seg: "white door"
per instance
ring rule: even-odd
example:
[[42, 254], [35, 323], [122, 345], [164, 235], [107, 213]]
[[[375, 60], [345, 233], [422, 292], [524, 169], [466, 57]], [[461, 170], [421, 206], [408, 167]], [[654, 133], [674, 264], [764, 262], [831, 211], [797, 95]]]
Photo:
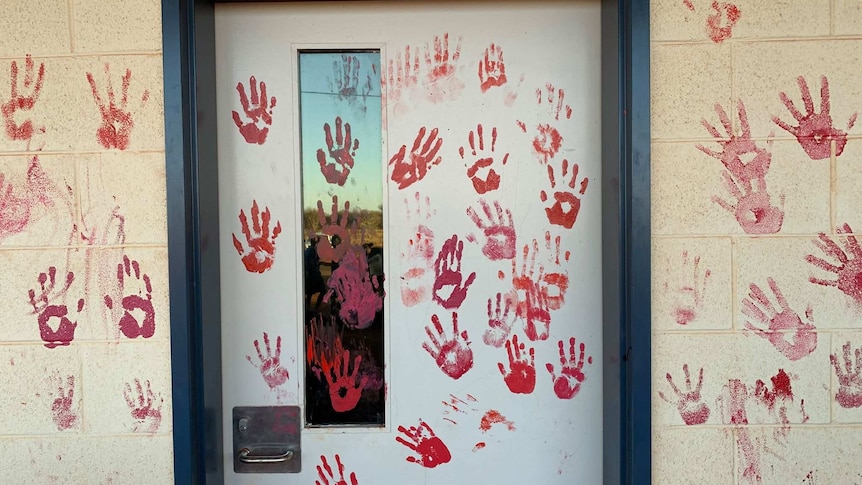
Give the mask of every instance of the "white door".
[[[428, 484], [601, 483], [602, 451], [600, 149], [600, 1], [575, 2], [320, 2], [216, 6], [216, 21], [225, 431], [224, 442], [227, 483]], [[237, 406], [301, 405], [301, 472], [297, 474], [234, 473], [232, 409]]]

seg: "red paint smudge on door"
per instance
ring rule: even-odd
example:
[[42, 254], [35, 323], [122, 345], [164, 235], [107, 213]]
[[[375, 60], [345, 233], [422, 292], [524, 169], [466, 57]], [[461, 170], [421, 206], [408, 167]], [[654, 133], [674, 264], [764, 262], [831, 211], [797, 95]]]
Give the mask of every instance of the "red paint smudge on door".
[[[817, 335], [816, 328], [810, 320], [812, 311], [809, 306], [805, 314], [810, 323], [803, 323], [801, 319], [791, 308], [775, 282], [772, 278], [768, 278], [767, 282], [779, 305], [777, 310], [764, 292], [756, 285], [751, 283], [749, 296], [743, 301], [743, 312], [750, 320], [746, 320], [746, 328], [761, 337], [767, 340], [781, 353], [791, 361], [795, 361], [813, 353], [817, 344]], [[752, 320], [768, 328], [764, 329], [754, 325]]]
[[260, 371], [261, 375], [268, 386], [273, 389], [287, 382], [289, 375], [288, 371], [281, 364], [281, 344], [282, 340], [281, 336], [277, 336], [276, 343], [275, 354], [272, 353], [269, 336], [266, 332], [263, 332], [263, 338], [265, 349], [265, 354], [261, 351], [260, 342], [256, 338], [253, 343], [260, 364], [256, 364], [248, 354], [246, 357], [247, 361]]
[[236, 86], [240, 101], [241, 107], [248, 121], [242, 119], [239, 112], [232, 110], [232, 118], [240, 133], [247, 143], [260, 145], [264, 144], [273, 121], [272, 116], [277, 100], [275, 96], [268, 98], [266, 83], [262, 81], [258, 84], [254, 75], [249, 78], [249, 94], [247, 94], [242, 82], [238, 82]]
[[488, 432], [494, 424], [504, 424], [509, 431], [515, 431], [515, 427], [513, 422], [509, 421], [498, 411], [492, 409], [486, 412], [481, 419], [479, 428], [484, 432]]
[[[128, 338], [132, 339], [140, 337], [145, 338], [151, 338], [155, 332], [155, 312], [152, 300], [152, 294], [153, 290], [149, 276], [141, 271], [139, 263], [124, 255], [122, 263], [118, 264], [116, 276], [119, 293], [123, 295], [121, 302], [123, 314], [118, 323], [121, 333]], [[113, 310], [116, 303], [109, 294], [104, 296], [105, 307]]]
[[673, 391], [676, 398], [676, 403], [672, 402], [663, 392], [659, 392], [659, 396], [669, 403], [676, 404], [678, 412], [686, 425], [697, 425], [706, 423], [710, 415], [710, 409], [706, 403], [702, 401], [701, 391], [703, 382], [703, 368], [700, 368], [697, 382], [693, 390], [689, 371], [688, 364], [683, 364], [683, 370], [685, 377], [685, 390], [680, 390], [674, 382], [670, 373], [666, 373], [666, 378]]
[[240, 211], [239, 218], [241, 225], [241, 231], [244, 236], [248, 248], [237, 238], [236, 234], [232, 234], [234, 248], [241, 257], [243, 264], [248, 272], [257, 273], [262, 273], [271, 268], [274, 261], [275, 245], [275, 240], [281, 232], [281, 223], [277, 220], [270, 237], [270, 225], [271, 215], [268, 207], [264, 207], [264, 212], [260, 212], [257, 201], [253, 200], [251, 211], [253, 233], [252, 235], [244, 209]]
[[477, 442], [474, 446], [472, 451], [475, 452], [476, 452], [486, 447], [486, 443], [484, 442]]
[[[581, 206], [581, 201], [587, 189], [590, 180], [586, 176], [581, 179], [576, 195], [575, 191], [579, 170], [579, 164], [573, 164], [570, 178], [569, 174], [569, 160], [563, 159], [561, 167], [561, 175], [565, 181], [568, 176], [569, 180], [566, 184], [570, 190], [555, 190], [557, 184], [553, 165], [548, 164], [548, 177], [550, 184], [550, 189], [553, 193], [554, 205], [545, 208], [546, 215], [549, 223], [571, 229], [577, 220]], [[548, 201], [548, 193], [543, 189], [540, 193], [540, 200], [544, 203]]]
[[842, 347], [844, 368], [842, 369], [839, 363], [837, 354], [830, 354], [830, 361], [835, 371], [839, 385], [839, 389], [835, 395], [835, 399], [841, 407], [849, 409], [862, 407], [862, 348], [858, 348], [854, 350], [855, 358], [855, 367], [850, 355], [851, 347], [851, 342], [847, 341]]
[[[33, 313], [37, 315], [37, 319], [40, 336], [47, 348], [51, 349], [60, 346], [68, 346], [73, 341], [77, 323], [69, 318], [69, 311], [65, 301], [65, 296], [72, 286], [75, 276], [73, 272], [67, 272], [65, 280], [57, 287], [57, 267], [51, 266], [47, 271], [39, 274], [38, 281], [40, 289], [38, 293], [33, 289], [28, 290], [29, 302], [33, 309]], [[84, 299], [79, 299], [77, 303], [77, 313], [80, 314], [84, 306]]]
[[[44, 64], [40, 63], [34, 85], [34, 63], [32, 57], [28, 54], [25, 59], [25, 67], [23, 85], [19, 85], [19, 69], [16, 61], [12, 61], [10, 68], [10, 99], [0, 106], [0, 111], [4, 118], [6, 135], [10, 139], [16, 141], [30, 141], [35, 132], [44, 133], [45, 127], [35, 128], [30, 118], [20, 123], [14, 119], [17, 112], [32, 111], [39, 96], [43, 85], [45, 70]], [[21, 92], [24, 90], [29, 91], [29, 96]]]
[[714, 43], [719, 44], [732, 36], [732, 30], [740, 18], [741, 13], [738, 7], [732, 3], [713, 1], [712, 6], [714, 13], [710, 14], [707, 19], [707, 34]]
[[483, 220], [477, 210], [472, 207], [468, 207], [466, 212], [478, 229], [484, 233], [485, 241], [481, 252], [491, 261], [516, 258], [516, 235], [512, 213], [508, 208], [504, 210], [499, 201], [493, 201], [494, 211], [484, 199], [480, 199], [479, 204], [486, 219]]
[[498, 363], [498, 367], [506, 385], [511, 392], [515, 394], [531, 394], [536, 386], [535, 350], [532, 346], [529, 350], [529, 360], [527, 357], [524, 343], [519, 344], [517, 335], [514, 335], [511, 340], [506, 341], [506, 346], [508, 357], [508, 372], [504, 363]]
[[448, 448], [442, 440], [435, 434], [433, 430], [427, 423], [420, 419], [418, 426], [411, 426], [409, 429], [399, 425], [397, 430], [406, 437], [396, 436], [396, 441], [413, 451], [416, 455], [407, 457], [406, 461], [428, 468], [434, 468], [442, 464], [448, 463], [451, 459], [451, 454]]
[[849, 224], [846, 223], [836, 229], [838, 237], [843, 242], [844, 250], [834, 240], [822, 232], [813, 242], [825, 255], [835, 261], [834, 263], [810, 254], [806, 256], [806, 261], [818, 268], [834, 275], [834, 279], [824, 279], [813, 276], [809, 277], [809, 281], [818, 285], [835, 287], [850, 297], [857, 307], [862, 307], [862, 249]]
[[[100, 112], [102, 124], [97, 130], [96, 137], [101, 146], [107, 149], [116, 148], [120, 150], [124, 150], [129, 147], [131, 130], [134, 126], [134, 121], [128, 107], [129, 88], [132, 74], [130, 69], [126, 69], [125, 73], [122, 77], [121, 96], [118, 104], [113, 88], [109, 64], [105, 62], [105, 68], [107, 104], [102, 99], [92, 73], [87, 72], [86, 76], [91, 88], [94, 100]], [[146, 98], [142, 98], [142, 102], [146, 102]]]
[[447, 337], [438, 316], [434, 313], [431, 318], [436, 334], [428, 326], [424, 327], [431, 343], [424, 342], [423, 347], [435, 361], [436, 365], [448, 376], [457, 380], [473, 367], [473, 353], [469, 346], [467, 330], [459, 331], [457, 313], [453, 311], [452, 316], [453, 325], [452, 337]]

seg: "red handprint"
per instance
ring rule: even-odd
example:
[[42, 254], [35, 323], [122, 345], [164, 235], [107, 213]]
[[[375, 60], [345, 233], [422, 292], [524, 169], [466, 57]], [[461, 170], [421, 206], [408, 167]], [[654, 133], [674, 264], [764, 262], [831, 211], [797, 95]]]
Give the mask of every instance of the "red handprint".
[[526, 349], [523, 343], [519, 344], [517, 335], [514, 335], [511, 340], [506, 340], [506, 346], [509, 362], [509, 371], [507, 372], [503, 363], [498, 363], [498, 367], [504, 378], [504, 381], [511, 392], [517, 394], [529, 394], [533, 392], [536, 383], [535, 350], [532, 346], [529, 350], [529, 361], [524, 355], [523, 359], [521, 353]]
[[[470, 131], [468, 138], [471, 153], [475, 160], [467, 169], [467, 175], [470, 179], [477, 193], [482, 194], [498, 189], [500, 185], [500, 176], [493, 168], [489, 168], [487, 175], [484, 179], [478, 175], [478, 171], [485, 168], [492, 167], [495, 161], [494, 154], [497, 136], [497, 128], [493, 126], [492, 130], [491, 141], [488, 152], [485, 152], [485, 140], [483, 134], [483, 127], [480, 123], [477, 127], [476, 132]], [[465, 157], [465, 149], [463, 146], [459, 148], [459, 155], [463, 160]], [[505, 165], [510, 154], [506, 153], [502, 158], [501, 165]], [[478, 140], [478, 153], [476, 148]]]
[[808, 281], [819, 285], [836, 287], [848, 296], [858, 305], [862, 305], [862, 248], [855, 236], [851, 235], [852, 230], [846, 222], [842, 227], [837, 228], [837, 233], [846, 235], [844, 242], [845, 251], [840, 248], [837, 243], [823, 233], [819, 234], [819, 239], [812, 242], [826, 255], [838, 261], [838, 266], [813, 255], [807, 255], [805, 260], [818, 268], [834, 274], [835, 280], [828, 280], [811, 276]]
[[[409, 239], [406, 251], [400, 255], [406, 268], [401, 277], [401, 295], [403, 304], [408, 307], [416, 305], [429, 299], [434, 278], [433, 263], [435, 255], [434, 234], [432, 230], [421, 222], [415, 228], [414, 237]], [[426, 196], [424, 215], [422, 213], [422, 206], [420, 202], [420, 194], [416, 191], [415, 198], [417, 207], [415, 211], [415, 217], [423, 222], [427, 221], [433, 213], [430, 203], [430, 198]], [[404, 201], [408, 216], [412, 213], [406, 198]]]
[[336, 360], [331, 370], [325, 372], [325, 376], [329, 387], [329, 392], [331, 404], [334, 411], [341, 413], [353, 410], [361, 397], [362, 391], [366, 386], [368, 381], [368, 377], [363, 376], [357, 381], [362, 356], [357, 354], [354, 360], [353, 372], [349, 374], [350, 353], [348, 350], [344, 350], [343, 356], [339, 356]]
[[275, 95], [268, 99], [265, 81], [259, 84], [260, 92], [258, 92], [258, 84], [255, 76], [251, 76], [249, 80], [250, 101], [242, 82], [238, 82], [236, 86], [242, 109], [249, 121], [244, 122], [237, 111], [232, 111], [233, 120], [239, 131], [247, 143], [261, 145], [265, 143], [272, 120], [273, 109], [277, 102]]
[[75, 404], [74, 395], [75, 380], [73, 375], [67, 375], [65, 387], [61, 376], [57, 373], [52, 380], [57, 386], [57, 397], [53, 399], [51, 408], [52, 412], [52, 418], [59, 431], [71, 429], [77, 425], [79, 416], [72, 408]]
[[487, 306], [488, 322], [489, 328], [484, 332], [483, 337], [484, 342], [488, 345], [499, 348], [506, 342], [511, 331], [514, 321], [514, 313], [510, 320], [510, 310], [514, 305], [514, 303], [509, 295], [502, 295], [499, 291], [496, 295], [496, 304], [492, 313], [492, 298], [488, 299]]
[[[33, 288], [29, 290], [29, 300], [34, 312], [39, 317], [37, 318], [41, 339], [45, 342], [44, 346], [50, 349], [60, 346], [68, 346], [73, 341], [77, 323], [70, 320], [68, 309], [63, 301], [74, 280], [73, 272], [68, 272], [62, 287], [56, 288], [56, 268], [51, 266], [46, 273], [40, 273], [38, 279], [40, 290], [38, 296]], [[77, 303], [77, 313], [81, 312], [84, 306], [84, 299], [79, 299]], [[59, 321], [56, 325], [56, 331], [52, 327], [52, 320], [56, 317]]]
[[[548, 339], [551, 320], [550, 310], [560, 308], [565, 300], [565, 295], [568, 285], [568, 275], [564, 272], [556, 272], [545, 274], [545, 268], [540, 263], [536, 274], [536, 259], [538, 252], [538, 242], [534, 239], [532, 243], [532, 252], [529, 244], [524, 246], [522, 263], [519, 273], [516, 259], [512, 261], [512, 299], [516, 307], [517, 315], [524, 320], [525, 333], [531, 341]], [[560, 237], [556, 237], [555, 258], [551, 260], [555, 265], [560, 265]], [[546, 248], [551, 249], [551, 239], [550, 232], [545, 232]], [[565, 252], [565, 260], [569, 259], [569, 253]], [[557, 289], [552, 295], [550, 291], [552, 287]]]
[[[532, 143], [532, 147], [540, 163], [546, 164], [559, 152], [563, 139], [558, 129], [553, 125], [546, 123], [540, 123], [536, 128], [536, 135]], [[537, 104], [541, 107], [544, 103], [548, 111], [548, 115], [556, 121], [560, 121], [560, 114], [564, 115], [565, 119], [570, 119], [572, 115], [572, 108], [565, 101], [565, 93], [563, 89], [558, 89], [548, 82], [543, 89], [536, 89]], [[518, 120], [517, 125], [526, 133], [526, 125]]]
[[[122, 78], [121, 97], [119, 106], [116, 101], [111, 79], [109, 63], [105, 63], [106, 84], [108, 103], [106, 107], [100, 95], [92, 73], [85, 73], [91, 87], [92, 94], [101, 114], [102, 122], [96, 133], [97, 139], [102, 146], [107, 149], [114, 148], [125, 150], [129, 146], [131, 130], [134, 126], [134, 122], [128, 107], [128, 94], [131, 78], [131, 70], [127, 68]], [[149, 95], [145, 90], [141, 103], [145, 103]]]
[[[701, 123], [722, 148], [721, 152], [712, 151], [701, 144], [695, 145], [699, 150], [716, 159], [720, 160], [729, 173], [741, 183], [748, 184], [754, 181], [765, 179], [771, 164], [771, 153], [765, 149], [757, 147], [756, 143], [751, 139], [751, 133], [744, 102], [740, 99], [737, 104], [741, 135], [734, 134], [730, 118], [720, 104], [715, 104], [715, 110], [725, 131], [726, 135], [722, 135], [714, 125], [703, 119]], [[743, 163], [743, 157], [749, 160]]]
[[253, 204], [251, 209], [252, 227], [254, 231], [254, 236], [251, 234], [247, 218], [243, 210], [240, 211], [239, 218], [241, 225], [241, 229], [249, 249], [246, 249], [236, 235], [232, 234], [234, 247], [240, 256], [247, 271], [254, 273], [262, 273], [271, 268], [274, 261], [275, 241], [282, 229], [279, 221], [277, 221], [270, 238], [270, 224], [271, 216], [269, 208], [265, 207], [263, 213], [260, 213], [257, 201], [253, 199]]
[[342, 462], [339, 455], [335, 453], [335, 461], [339, 476], [336, 478], [333, 470], [327, 461], [326, 457], [323, 455], [320, 456], [321, 461], [321, 465], [317, 465], [316, 468], [320, 479], [315, 481], [315, 485], [359, 485], [355, 472], [351, 472], [349, 476], [351, 482], [348, 484], [347, 480], [344, 475], [345, 471], [345, 467]]
[[151, 385], [149, 380], [145, 381], [146, 390], [145, 392], [139, 378], [135, 378], [135, 395], [130, 384], [126, 382], [124, 390], [124, 396], [130, 411], [131, 417], [135, 420], [132, 429], [133, 432], [147, 433], [155, 433], [160, 426], [162, 418], [161, 411], [164, 400], [160, 395], [156, 396], [151, 389]]
[[454, 379], [458, 379], [473, 367], [473, 353], [469, 346], [468, 334], [466, 330], [459, 332], [457, 313], [452, 312], [453, 326], [452, 338], [447, 338], [438, 316], [434, 313], [431, 317], [437, 336], [432, 331], [430, 327], [426, 325], [425, 329], [431, 343], [423, 342], [423, 347], [435, 361], [437, 365], [445, 374]]
[[316, 245], [318, 256], [322, 262], [339, 262], [351, 247], [354, 234], [358, 227], [358, 219], [349, 224], [350, 210], [350, 202], [345, 200], [343, 211], [339, 217], [338, 211], [338, 196], [332, 195], [331, 215], [327, 221], [321, 200], [317, 201], [318, 213], [318, 221], [321, 227], [321, 232], [329, 238], [322, 240]]
[[413, 143], [409, 157], [409, 161], [405, 161], [407, 146], [403, 145], [397, 153], [390, 159], [389, 164], [392, 168], [391, 180], [397, 184], [399, 191], [423, 179], [432, 167], [439, 164], [442, 158], [438, 155], [444, 139], [438, 137], [438, 128], [431, 129], [426, 142], [422, 145], [426, 132], [426, 127], [421, 127]]
[[364, 329], [372, 325], [378, 312], [382, 310], [383, 304], [383, 296], [379, 277], [370, 275], [364, 252], [351, 251], [346, 254], [338, 268], [333, 272], [327, 283], [329, 290], [323, 298], [327, 301], [331, 301], [333, 295], [338, 303], [340, 317], [349, 328]]
[[733, 28], [741, 16], [741, 13], [737, 6], [731, 3], [723, 2], [720, 3], [715, 0], [711, 3], [714, 13], [707, 18], [707, 34], [714, 43], [719, 44], [731, 37]]
[[724, 200], [717, 196], [712, 196], [712, 201], [734, 215], [744, 232], [748, 234], [773, 234], [778, 232], [782, 227], [784, 215], [784, 194], [779, 195], [779, 206], [773, 206], [766, 188], [765, 180], [761, 178], [756, 180], [754, 186], [749, 182], [735, 180], [729, 171], [723, 170], [722, 175], [726, 188], [736, 201], [732, 203]]
[[442, 246], [434, 265], [435, 279], [432, 294], [433, 299], [445, 309], [458, 309], [465, 299], [469, 288], [475, 280], [476, 276], [475, 272], [470, 273], [464, 281], [461, 265], [464, 243], [459, 240], [457, 235], [452, 235]]
[[256, 368], [258, 368], [264, 380], [269, 387], [273, 389], [287, 382], [289, 375], [288, 370], [281, 366], [280, 358], [281, 354], [281, 344], [282, 340], [281, 336], [277, 336], [275, 354], [272, 354], [269, 336], [266, 332], [263, 332], [263, 338], [266, 352], [265, 356], [261, 350], [259, 340], [255, 339], [253, 343], [256, 350], [260, 365], [256, 364], [248, 354], [245, 358]]
[[672, 402], [663, 392], [659, 391], [659, 396], [670, 404], [676, 404], [679, 413], [681, 417], [686, 425], [695, 425], [704, 424], [708, 419], [710, 415], [710, 409], [706, 403], [702, 402], [701, 392], [703, 381], [703, 367], [699, 371], [698, 381], [693, 391], [688, 365], [684, 363], [683, 368], [685, 376], [685, 391], [681, 391], [675, 384], [670, 373], [666, 373], [666, 378], [674, 393], [676, 398], [676, 403]]
[[851, 344], [848, 340], [843, 346], [843, 355], [844, 369], [842, 370], [839, 364], [837, 354], [830, 354], [830, 360], [835, 370], [839, 385], [839, 389], [835, 397], [836, 401], [844, 408], [857, 408], [862, 407], [862, 348], [855, 349], [855, 370], [850, 356]]
[[[704, 298], [707, 282], [711, 276], [711, 269], [706, 269], [702, 274], [699, 269], [701, 257], [697, 255], [690, 259], [688, 251], [683, 251], [682, 271], [691, 274], [691, 280], [687, 280], [684, 285], [676, 289], [676, 293], [681, 301], [677, 301], [674, 307], [673, 314], [676, 322], [680, 325], [686, 325], [694, 321], [702, 307], [704, 302]], [[668, 290], [668, 284], [665, 282], [665, 289]]]
[[[153, 337], [155, 330], [155, 313], [152, 301], [152, 287], [149, 276], [141, 273], [139, 263], [130, 259], [124, 255], [122, 263], [118, 264], [117, 273], [117, 278], [119, 293], [124, 294], [121, 303], [123, 314], [118, 323], [121, 332], [129, 339], [140, 337], [147, 338]], [[104, 301], [107, 308], [113, 310], [115, 303], [109, 295], [105, 295]], [[127, 292], [130, 281], [135, 281], [137, 288]]]
[[[333, 141], [332, 131], [329, 123], [325, 123], [323, 128], [325, 132], [326, 152], [322, 149], [317, 149], [317, 158], [321, 172], [329, 184], [335, 184], [343, 187], [354, 165], [354, 158], [356, 151], [359, 147], [359, 139], [352, 139], [350, 123], [346, 123], [342, 126], [342, 118], [338, 115], [335, 120], [335, 140]], [[327, 152], [333, 161], [328, 161]]]
[[[569, 340], [569, 351], [570, 357], [567, 361], [564, 350], [564, 345], [562, 339], [558, 343], [561, 366], [560, 375], [556, 376], [553, 365], [547, 362], [546, 367], [552, 377], [554, 385], [554, 391], [558, 398], [563, 399], [570, 399], [577, 395], [584, 380], [585, 376], [583, 372], [585, 352], [585, 345], [582, 341], [579, 348], [580, 352], [576, 359], [575, 348], [576, 339], [572, 336]], [[592, 365], [592, 358], [590, 355], [586, 362]]]
[[[550, 223], [556, 225], [571, 229], [575, 223], [577, 219], [581, 205], [581, 201], [587, 189], [589, 182], [589, 178], [585, 177], [580, 181], [580, 187], [576, 196], [573, 192], [565, 191], [553, 191], [553, 198], [555, 202], [551, 207], [545, 207], [546, 215]], [[574, 190], [577, 180], [579, 169], [578, 164], [573, 164], [571, 173], [571, 177], [567, 185], [570, 189]], [[556, 189], [556, 180], [553, 166], [548, 164], [548, 176], [551, 190]], [[561, 174], [563, 178], [567, 177], [569, 173], [569, 162], [565, 158], [562, 162], [562, 167]], [[540, 198], [543, 203], [548, 201], [547, 191], [543, 190], [540, 193]]]
[[546, 83], [544, 91], [540, 88], [536, 89], [537, 103], [540, 107], [543, 103], [547, 103], [547, 108], [550, 114], [556, 121], [560, 121], [560, 115], [563, 114], [566, 119], [570, 119], [573, 112], [571, 106], [565, 103], [565, 93], [563, 89], [558, 89], [550, 83]]
[[483, 93], [487, 91], [492, 87], [498, 87], [506, 84], [507, 80], [503, 58], [503, 54], [502, 47], [492, 43], [485, 51], [483, 59], [479, 61], [478, 73], [480, 84], [480, 88]]
[[[831, 155], [831, 146], [833, 139], [835, 143], [835, 153], [836, 157], [841, 155], [847, 141], [847, 134], [833, 126], [833, 122], [830, 112], [830, 100], [828, 80], [826, 76], [821, 76], [821, 113], [816, 113], [809, 88], [803, 76], [799, 76], [797, 80], [806, 112], [802, 115], [784, 91], [779, 94], [780, 98], [797, 122], [799, 126], [791, 126], [781, 120], [777, 116], [773, 116], [772, 120], [783, 129], [795, 136], [805, 152], [813, 160], [828, 159]], [[849, 119], [847, 127], [848, 131], [854, 126], [858, 114], [854, 112]]]
[[[568, 273], [564, 270], [560, 269], [552, 272], [547, 272], [539, 279], [543, 292], [547, 297], [547, 305], [550, 310], [559, 310], [565, 302], [565, 296], [569, 282]], [[568, 251], [563, 252], [561, 249], [561, 236], [558, 235], [552, 239], [550, 232], [546, 230], [545, 235], [545, 248], [552, 255], [548, 262], [550, 267], [553, 269], [559, 268], [561, 264], [561, 252], [563, 255], [563, 261], [569, 261], [571, 253]]]
[[781, 311], [777, 310], [763, 291], [756, 285], [751, 283], [749, 296], [743, 301], [743, 314], [768, 328], [765, 330], [756, 326], [750, 321], [746, 321], [745, 327], [759, 336], [767, 340], [780, 352], [791, 361], [798, 360], [810, 354], [816, 349], [817, 341], [817, 335], [816, 328], [811, 321], [811, 307], [805, 312], [809, 323], [803, 323], [799, 316], [791, 309], [787, 301], [772, 278], [768, 278], [767, 282], [779, 305]]
[[451, 453], [445, 444], [434, 432], [427, 423], [420, 419], [418, 426], [412, 426], [408, 429], [403, 426], [398, 425], [398, 431], [407, 437], [410, 441], [406, 440], [400, 436], [396, 436], [396, 441], [414, 451], [418, 456], [409, 456], [405, 459], [409, 462], [415, 463], [426, 468], [433, 468], [439, 465], [447, 463], [451, 460]]
[[405, 49], [403, 59], [400, 51], [396, 52], [395, 59], [388, 60], [388, 79], [382, 75], [381, 79], [385, 92], [384, 100], [387, 105], [392, 105], [393, 109], [393, 113], [397, 116], [406, 113], [408, 109], [408, 104], [402, 98], [404, 91], [411, 89], [418, 83], [418, 79], [420, 67], [420, 58], [418, 53], [418, 49], [414, 49], [414, 53], [411, 58], [411, 46], [407, 45]]
[[455, 49], [450, 54], [449, 45], [449, 34], [445, 33], [442, 39], [435, 35], [433, 51], [429, 45], [425, 45], [425, 57], [427, 73], [424, 81], [424, 85], [428, 99], [432, 102], [437, 103], [448, 100], [456, 100], [461, 94], [465, 84], [456, 76], [458, 68], [457, 63], [460, 57], [461, 41], [459, 36]]
[[499, 201], [494, 201], [495, 218], [488, 203], [483, 198], [479, 202], [486, 217], [487, 223], [481, 219], [479, 215], [473, 207], [469, 207], [466, 211], [475, 225], [484, 233], [486, 240], [481, 251], [491, 261], [514, 258], [516, 254], [516, 236], [512, 214], [509, 209], [505, 209], [505, 216]]
[[28, 54], [25, 59], [25, 67], [23, 87], [26, 91], [32, 87], [32, 91], [29, 96], [20, 93], [19, 86], [19, 69], [16, 61], [12, 61], [10, 69], [10, 99], [0, 106], [0, 110], [4, 118], [6, 135], [12, 140], [29, 142], [36, 131], [44, 133], [45, 127], [34, 128], [32, 120], [28, 119], [19, 124], [14, 118], [15, 113], [19, 111], [31, 111], [39, 97], [43, 85], [45, 69], [41, 62], [34, 84], [34, 63], [32, 57]]

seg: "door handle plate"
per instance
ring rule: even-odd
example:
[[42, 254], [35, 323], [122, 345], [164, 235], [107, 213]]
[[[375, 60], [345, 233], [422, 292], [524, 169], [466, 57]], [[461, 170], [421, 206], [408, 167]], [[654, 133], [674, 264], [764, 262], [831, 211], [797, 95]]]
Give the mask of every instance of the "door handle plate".
[[301, 414], [299, 406], [272, 406], [256, 407], [233, 407], [233, 442], [234, 472], [239, 473], [299, 473], [301, 469]]

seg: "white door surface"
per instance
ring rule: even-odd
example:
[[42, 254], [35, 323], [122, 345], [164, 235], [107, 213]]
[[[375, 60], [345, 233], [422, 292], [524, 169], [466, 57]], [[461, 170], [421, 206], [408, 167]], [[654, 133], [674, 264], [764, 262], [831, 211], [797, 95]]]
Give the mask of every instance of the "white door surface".
[[[216, 6], [216, 27], [225, 465], [227, 484], [248, 484], [599, 484], [602, 480], [600, 113], [600, 1], [546, 2], [324, 2]], [[234, 473], [232, 409], [236, 406], [301, 406], [301, 472], [292, 474]]]

